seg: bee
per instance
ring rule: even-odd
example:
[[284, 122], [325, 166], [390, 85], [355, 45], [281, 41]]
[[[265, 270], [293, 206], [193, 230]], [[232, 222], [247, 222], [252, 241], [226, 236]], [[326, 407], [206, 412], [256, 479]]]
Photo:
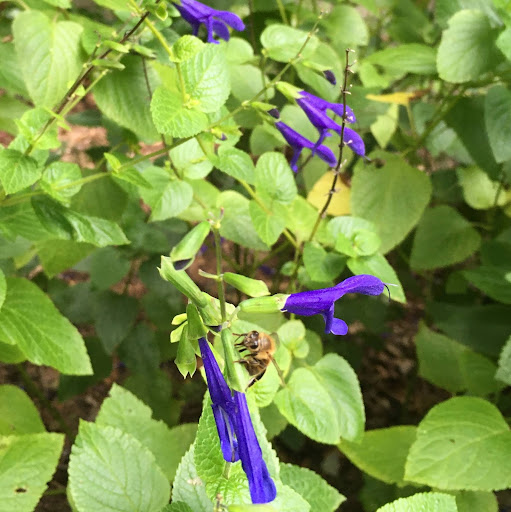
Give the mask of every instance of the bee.
[[270, 364], [273, 363], [284, 386], [285, 386], [283, 375], [274, 358], [274, 355], [278, 347], [276, 339], [270, 335], [253, 330], [245, 334], [234, 334], [239, 337], [243, 336], [243, 340], [234, 345], [239, 349], [243, 359], [235, 361], [245, 365], [249, 374], [252, 378], [249, 383], [248, 388], [262, 377]]

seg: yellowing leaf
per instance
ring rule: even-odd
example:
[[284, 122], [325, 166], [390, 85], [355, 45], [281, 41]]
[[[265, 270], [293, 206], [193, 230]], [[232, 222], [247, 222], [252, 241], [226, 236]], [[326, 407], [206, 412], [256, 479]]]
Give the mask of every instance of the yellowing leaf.
[[[333, 196], [327, 211], [327, 214], [337, 216], [350, 214], [350, 188], [341, 180], [337, 180], [336, 191]], [[331, 186], [333, 178], [332, 173], [328, 172], [321, 177], [315, 184], [307, 197], [307, 201], [320, 210], [326, 202]]]
[[369, 94], [365, 97], [370, 100], [375, 101], [387, 103], [391, 103], [400, 105], [407, 106], [412, 99], [416, 96], [416, 92], [397, 92], [392, 94], [378, 95]]

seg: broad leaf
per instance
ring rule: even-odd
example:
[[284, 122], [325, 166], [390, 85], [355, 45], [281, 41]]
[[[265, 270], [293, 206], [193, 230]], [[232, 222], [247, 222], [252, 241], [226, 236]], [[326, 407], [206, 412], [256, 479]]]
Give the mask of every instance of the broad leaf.
[[378, 509], [376, 512], [458, 512], [456, 505], [456, 501], [454, 497], [446, 494], [436, 493], [428, 493], [416, 494], [410, 497], [399, 499]]
[[485, 100], [485, 122], [491, 147], [496, 160], [500, 163], [511, 159], [511, 149], [508, 142], [511, 138], [511, 91], [503, 86], [495, 86], [490, 89], [487, 94]]
[[77, 330], [65, 317], [60, 314], [47, 296], [34, 284], [26, 279], [14, 278], [7, 278], [7, 294], [5, 302], [0, 312], [0, 340], [9, 344], [17, 344], [28, 359], [35, 364], [51, 366], [65, 374], [88, 375], [92, 370], [82, 337]]
[[[307, 32], [303, 31], [281, 24], [271, 24], [265, 29], [261, 35], [261, 42], [269, 57], [274, 60], [281, 62], [287, 62], [295, 57], [308, 36]], [[313, 36], [309, 41], [302, 54], [302, 58], [308, 58], [313, 54], [319, 40]]]
[[511, 336], [507, 341], [500, 355], [498, 365], [498, 369], [496, 373], [495, 377], [508, 385], [511, 385]]
[[55, 471], [64, 443], [64, 434], [50, 433], [45, 432], [18, 436], [0, 436], [0, 498], [3, 512], [32, 512], [35, 508]]
[[61, 162], [57, 161], [50, 164], [44, 171], [41, 181], [41, 187], [44, 191], [55, 199], [66, 205], [68, 205], [72, 196], [79, 192], [82, 184], [73, 184], [82, 178], [80, 167], [76, 164], [65, 162]]
[[42, 170], [34, 159], [18, 151], [11, 149], [3, 149], [0, 153], [0, 181], [6, 193], [11, 194], [19, 191], [33, 184], [40, 178]]
[[[167, 479], [157, 464], [152, 453], [147, 449], [134, 437], [114, 427], [97, 425], [85, 422], [81, 422], [78, 436], [72, 449], [69, 464], [69, 484], [68, 491], [78, 512], [87, 512], [91, 510], [101, 510], [105, 512], [152, 512], [161, 509], [169, 501], [170, 487]], [[105, 493], [105, 487], [109, 492]]]
[[368, 62], [380, 65], [385, 68], [395, 69], [404, 72], [427, 75], [436, 73], [436, 52], [434, 48], [423, 44], [411, 43], [402, 45], [395, 47], [389, 47], [371, 54], [370, 56], [364, 59], [364, 62]]
[[417, 223], [429, 201], [432, 189], [429, 177], [424, 173], [410, 166], [400, 156], [380, 151], [371, 153], [371, 158], [384, 160], [385, 164], [381, 168], [363, 163], [357, 165], [352, 183], [351, 196], [351, 202], [353, 214], [373, 222], [382, 241], [381, 252], [386, 253], [399, 244]]
[[58, 21], [52, 20], [39, 11], [29, 10], [18, 15], [15, 19], [13, 25], [14, 40], [19, 63], [21, 67], [26, 86], [35, 104], [51, 108], [58, 102], [62, 100], [69, 86], [78, 76], [82, 68], [82, 63], [80, 45], [80, 36], [84, 28], [77, 23], [69, 21]]
[[32, 434], [45, 432], [45, 428], [34, 404], [25, 392], [16, 386], [12, 385], [2, 385], [0, 388], [0, 435], [11, 435]]
[[251, 219], [254, 227], [261, 240], [269, 246], [272, 246], [278, 239], [285, 227], [286, 223], [285, 215], [280, 212], [277, 204], [275, 204], [272, 210], [264, 210], [255, 200], [251, 200], [249, 204], [249, 210]]
[[488, 402], [479, 398], [467, 397], [456, 397], [435, 406], [420, 423], [417, 429], [417, 438], [410, 450], [405, 469], [405, 480], [424, 484], [441, 489], [458, 490], [462, 489], [488, 491], [508, 488], [511, 484], [511, 433], [508, 425], [496, 407]]
[[297, 189], [294, 175], [285, 157], [280, 153], [268, 152], [261, 156], [257, 163], [255, 171], [255, 182], [258, 193], [273, 202], [273, 200], [288, 204], [292, 202], [297, 194]]
[[221, 146], [219, 149], [217, 158], [213, 160], [214, 165], [223, 172], [239, 180], [243, 180], [250, 184], [254, 184], [255, 178], [255, 168], [252, 160], [249, 154], [236, 148], [225, 146]]

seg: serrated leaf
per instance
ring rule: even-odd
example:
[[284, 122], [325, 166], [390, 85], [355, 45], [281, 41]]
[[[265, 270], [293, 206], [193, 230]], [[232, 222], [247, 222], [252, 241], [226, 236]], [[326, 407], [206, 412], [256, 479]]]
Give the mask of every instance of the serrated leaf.
[[[288, 62], [296, 56], [299, 50], [307, 38], [307, 32], [293, 28], [289, 26], [280, 24], [272, 24], [265, 28], [260, 37], [262, 44], [271, 59], [281, 62]], [[313, 35], [301, 55], [304, 58], [310, 58], [318, 44], [318, 39]]]
[[381, 252], [386, 253], [399, 244], [417, 223], [430, 199], [432, 189], [429, 177], [424, 173], [410, 166], [399, 156], [381, 151], [371, 153], [371, 158], [379, 158], [385, 161], [384, 166], [378, 169], [375, 165], [357, 164], [352, 182], [351, 197], [351, 205], [353, 214], [373, 222], [382, 241]]
[[77, 77], [81, 71], [82, 63], [80, 48], [80, 36], [84, 28], [77, 23], [69, 21], [52, 21], [40, 11], [31, 10], [20, 13], [15, 19], [13, 25], [13, 32], [16, 51], [26, 85], [31, 97], [36, 105], [46, 106], [50, 108], [63, 98], [69, 86]]
[[[94, 96], [99, 108], [103, 113], [121, 126], [133, 131], [137, 136], [145, 141], [153, 141], [157, 139], [158, 135], [151, 117], [150, 106], [147, 100], [149, 96], [144, 68], [143, 59], [133, 56], [123, 57], [122, 64], [125, 69], [107, 74], [94, 88]], [[152, 91], [159, 85], [158, 76], [151, 66], [146, 65], [147, 75]]]
[[255, 173], [255, 183], [257, 192], [262, 194], [271, 201], [278, 201], [285, 204], [291, 203], [297, 195], [297, 189], [294, 175], [288, 163], [283, 154], [273, 152], [269, 152], [262, 155], [257, 162]]
[[347, 47], [366, 46], [369, 41], [369, 32], [363, 17], [354, 6], [337, 4], [329, 16], [324, 22], [331, 40], [336, 42], [338, 47], [342, 48], [342, 52]]
[[20, 436], [0, 436], [0, 497], [3, 512], [32, 512], [36, 506], [55, 470], [63, 447], [64, 435], [55, 433], [50, 433], [27, 434]]
[[[134, 437], [110, 426], [101, 426], [81, 421], [79, 432], [72, 449], [69, 464], [69, 484], [68, 491], [78, 512], [87, 512], [91, 510], [101, 510], [105, 512], [150, 512], [161, 509], [170, 499], [170, 486], [165, 476], [158, 466], [151, 452], [147, 449]], [[110, 492], [103, 492], [106, 487]]]
[[137, 439], [152, 452], [158, 464], [166, 476], [168, 480], [172, 481], [174, 477], [180, 460], [193, 442], [197, 428], [197, 424], [184, 424], [171, 429], [162, 421], [153, 419], [151, 409], [130, 392], [115, 383], [110, 391], [109, 396], [103, 403], [96, 419], [96, 424], [100, 425], [116, 427], [126, 433], [130, 434]]
[[223, 46], [219, 45], [208, 44], [204, 45], [203, 49], [191, 58], [182, 63], [181, 70], [187, 94], [194, 100], [198, 102], [198, 108], [201, 112], [208, 113], [218, 111], [223, 105], [227, 99], [230, 93], [230, 85], [229, 74]]
[[0, 153], [0, 181], [6, 193], [11, 194], [19, 191], [33, 184], [40, 178], [42, 170], [34, 159], [18, 151], [11, 149], [3, 149]]
[[479, 512], [498, 512], [499, 508], [496, 496], [492, 493], [472, 491], [461, 491], [456, 494], [456, 503], [458, 512], [472, 512], [477, 510]]
[[460, 10], [449, 21], [449, 28], [443, 32], [437, 55], [437, 66], [440, 78], [448, 82], [461, 83], [478, 79], [484, 73], [492, 69], [496, 59], [496, 49], [495, 42], [498, 32], [492, 28], [488, 19], [484, 13], [478, 10]]
[[404, 72], [427, 75], [436, 73], [436, 49], [423, 44], [411, 43], [409, 44], [403, 44], [396, 47], [390, 47], [373, 53], [364, 60], [367, 62], [377, 64], [385, 68], [395, 69]]
[[254, 227], [261, 240], [269, 246], [272, 246], [278, 239], [284, 229], [286, 224], [286, 220], [285, 216], [279, 214], [276, 207], [273, 211], [266, 211], [254, 200], [250, 200], [249, 207], [250, 217]]
[[87, 375], [93, 371], [85, 349], [83, 340], [76, 328], [63, 316], [59, 313], [47, 296], [34, 284], [26, 279], [14, 278], [7, 278], [7, 294], [4, 305], [0, 311], [0, 340], [12, 345], [17, 345], [32, 363], [52, 366], [64, 374]]
[[486, 95], [485, 100], [485, 122], [491, 147], [494, 155], [497, 162], [501, 163], [511, 159], [511, 149], [508, 143], [511, 137], [511, 91], [507, 88], [503, 86], [495, 86], [490, 89]]
[[404, 472], [405, 464], [409, 450], [416, 437], [416, 426], [397, 426], [384, 429], [373, 430], [365, 432], [360, 442], [341, 441], [339, 448], [350, 460], [354, 464], [360, 469], [373, 477], [390, 484], [404, 485]]
[[43, 108], [37, 108], [28, 110], [24, 113], [19, 121], [15, 121], [20, 134], [26, 139], [27, 143], [32, 144], [34, 149], [44, 150], [47, 149], [54, 149], [59, 147], [61, 143], [58, 139], [58, 130], [56, 124], [43, 130], [47, 123], [52, 117], [49, 111]]
[[509, 385], [511, 385], [511, 336], [506, 342], [501, 352], [498, 363], [498, 369], [495, 376], [496, 378]]
[[471, 397], [457, 397], [441, 403], [432, 408], [417, 428], [417, 438], [410, 450], [405, 469], [405, 479], [414, 482], [422, 483], [441, 489], [458, 490], [462, 489], [488, 491], [503, 489], [511, 486], [511, 433], [506, 422], [496, 407], [485, 400]]
[[[209, 174], [213, 167], [213, 165], [207, 157], [198, 141], [194, 138], [174, 148], [169, 152], [173, 165], [179, 172], [182, 177], [187, 179], [194, 180], [203, 178]], [[202, 141], [204, 147], [210, 147], [213, 152], [213, 143]]]
[[498, 205], [501, 206], [506, 203], [506, 194], [499, 183], [490, 179], [487, 173], [477, 167], [461, 167], [456, 170], [457, 177], [463, 191], [464, 198], [468, 205], [475, 209], [487, 209], [492, 208]]
[[463, 271], [463, 276], [473, 285], [485, 294], [493, 299], [506, 304], [511, 304], [511, 283], [507, 276], [509, 275], [508, 270], [496, 267], [484, 265], [475, 269]]
[[463, 261], [474, 253], [480, 245], [481, 237], [468, 221], [461, 216], [454, 208], [446, 205], [440, 205], [427, 210], [420, 222], [414, 239], [410, 261], [411, 269], [432, 269], [452, 265]]
[[173, 500], [186, 502], [190, 506], [194, 512], [213, 512], [213, 505], [206, 493], [204, 484], [198, 476], [194, 461], [194, 446], [191, 447], [181, 460], [180, 464], [177, 471], [173, 486], [172, 493]]
[[221, 146], [218, 152], [218, 156], [213, 162], [216, 167], [233, 178], [243, 180], [250, 184], [254, 184], [255, 180], [255, 168], [252, 159], [249, 154], [239, 149], [226, 146]]
[[102, 218], [85, 215], [64, 207], [64, 206], [46, 196], [37, 196], [32, 199], [32, 204], [39, 220], [47, 230], [53, 234], [54, 238], [89, 243], [101, 247], [109, 245], [121, 245], [129, 243], [129, 241], [124, 234], [119, 225], [113, 222]]
[[304, 368], [298, 368], [292, 374], [286, 388], [279, 391], [275, 398], [275, 403], [284, 417], [299, 430], [310, 438], [322, 443], [331, 444], [338, 443], [340, 435], [337, 414], [333, 409], [331, 399], [327, 391], [319, 381], [314, 372]]
[[304, 247], [303, 254], [303, 259], [306, 270], [311, 280], [317, 282], [330, 282], [340, 275], [345, 266], [345, 258], [338, 254], [326, 252], [321, 245], [315, 242], [307, 242]]
[[0, 386], [0, 436], [9, 435], [33, 434], [38, 433], [45, 432], [45, 427], [34, 404], [25, 392], [16, 386], [7, 384]]
[[378, 509], [377, 512], [447, 512], [458, 512], [455, 499], [454, 497], [446, 494], [436, 493], [423, 493], [421, 494], [416, 494], [407, 498], [402, 498], [397, 500]]
[[324, 480], [316, 473], [306, 468], [297, 466], [290, 464], [280, 464], [280, 475], [283, 483], [293, 489], [306, 500], [314, 511], [334, 512], [346, 498]]
[[91, 283], [96, 289], [105, 290], [122, 279], [128, 272], [130, 268], [130, 260], [123, 255], [118, 249], [111, 247], [106, 247], [95, 251], [90, 260], [90, 279]]
[[168, 172], [164, 169], [159, 167], [151, 166], [144, 170], [143, 177], [152, 185], [150, 189], [145, 188], [140, 191], [142, 198], [152, 209], [150, 220], [153, 221], [164, 220], [175, 217], [185, 210], [191, 204], [193, 197], [193, 190], [190, 184], [183, 181], [171, 180]]
[[62, 203], [68, 205], [72, 196], [79, 192], [82, 184], [72, 184], [82, 177], [81, 171], [78, 165], [72, 163], [57, 161], [50, 164], [43, 173], [40, 185], [45, 192]]
[[174, 137], [191, 137], [205, 130], [209, 124], [209, 120], [205, 113], [199, 110], [195, 107], [189, 107], [184, 105], [182, 97], [179, 93], [160, 86], [156, 90], [151, 101], [151, 112], [154, 123], [157, 129], [160, 133]]
[[92, 252], [96, 249], [92, 244], [70, 241], [72, 240], [60, 240], [53, 239], [41, 241], [36, 243], [38, 257], [46, 275], [52, 277], [72, 267], [77, 263], [81, 261]]

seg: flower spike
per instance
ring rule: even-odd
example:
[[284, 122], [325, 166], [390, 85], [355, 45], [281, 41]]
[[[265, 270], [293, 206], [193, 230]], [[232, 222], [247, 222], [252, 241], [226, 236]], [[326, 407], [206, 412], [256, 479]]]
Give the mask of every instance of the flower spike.
[[206, 40], [210, 43], [218, 44], [218, 42], [214, 37], [216, 34], [220, 39], [229, 40], [230, 36], [227, 25], [238, 31], [242, 31], [246, 28], [243, 22], [237, 15], [228, 11], [220, 11], [194, 0], [180, 0], [181, 3], [173, 2], [183, 18], [191, 25], [193, 35], [197, 36], [201, 23], [206, 26], [208, 35]]
[[356, 275], [345, 280], [333, 287], [290, 294], [287, 298], [282, 311], [284, 311], [304, 316], [310, 316], [318, 314], [322, 315], [325, 321], [325, 333], [332, 333], [338, 335], [345, 335], [348, 331], [348, 326], [343, 320], [334, 317], [334, 303], [344, 295], [348, 293], [359, 293], [367, 295], [379, 295], [383, 292], [385, 285], [381, 280], [374, 276], [370, 275]]

